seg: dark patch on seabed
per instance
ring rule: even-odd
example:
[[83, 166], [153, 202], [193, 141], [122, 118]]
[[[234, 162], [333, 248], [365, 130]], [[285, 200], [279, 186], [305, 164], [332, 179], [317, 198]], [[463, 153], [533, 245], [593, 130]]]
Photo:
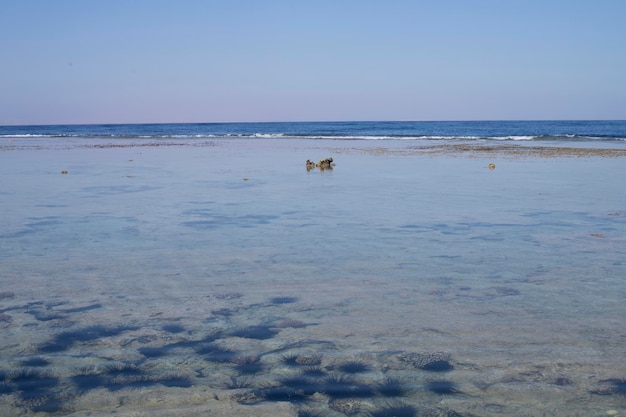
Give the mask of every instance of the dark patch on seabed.
[[269, 300], [273, 304], [287, 304], [294, 303], [298, 301], [298, 297], [279, 296], [281, 297], [274, 297]]
[[198, 230], [205, 230], [219, 228], [227, 225], [231, 226], [235, 226], [243, 228], [249, 228], [261, 225], [265, 225], [278, 218], [278, 216], [266, 215], [249, 215], [237, 216], [212, 215], [202, 217], [210, 217], [210, 219], [204, 220], [194, 220], [183, 222], [180, 224]]
[[137, 327], [120, 326], [111, 328], [98, 325], [78, 329], [73, 331], [63, 332], [53, 337], [51, 340], [39, 347], [39, 351], [42, 353], [48, 353], [61, 352], [66, 350], [78, 343], [93, 341], [102, 338], [116, 336], [123, 332], [137, 329]]
[[145, 185], [141, 186], [121, 185], [114, 186], [95, 186], [85, 187], [81, 190], [89, 195], [84, 197], [90, 197], [106, 195], [111, 195], [133, 193], [155, 190], [162, 188], [162, 187], [149, 186]]
[[0, 238], [17, 238], [32, 234], [38, 233], [49, 229], [62, 223], [57, 216], [49, 216], [51, 217], [33, 218], [28, 220], [37, 220], [32, 222], [24, 224], [24, 226], [21, 230], [11, 233], [6, 233], [0, 234]]
[[102, 306], [101, 304], [97, 303], [94, 304], [81, 307], [80, 307], [65, 309], [60, 310], [65, 313], [71, 313], [84, 312], [101, 308]]
[[[428, 409], [410, 403], [411, 397], [416, 394], [438, 397], [462, 394], [452, 377], [454, 368], [451, 354], [444, 352], [412, 352], [400, 351], [381, 353], [375, 358], [355, 356], [343, 358], [337, 355], [339, 348], [329, 341], [304, 339], [291, 343], [282, 343], [278, 337], [283, 328], [295, 333], [304, 328], [301, 322], [290, 324], [288, 319], [280, 321], [284, 326], [261, 323], [255, 325], [222, 327], [200, 337], [192, 338], [194, 331], [171, 321], [156, 325], [152, 318], [147, 329], [160, 331], [169, 343], [164, 343], [155, 337], [135, 333], [141, 326], [85, 326], [56, 334], [36, 348], [36, 355], [16, 360], [23, 368], [13, 371], [0, 371], [0, 393], [15, 396], [16, 406], [28, 412], [61, 413], [72, 412], [77, 395], [84, 395], [94, 390], [113, 392], [154, 387], [188, 388], [197, 385], [208, 385], [233, 391], [227, 398], [245, 406], [265, 402], [287, 402], [293, 404], [299, 416], [442, 416], [453, 417], [462, 415], [450, 410]], [[120, 361], [101, 359], [99, 363], [67, 369], [60, 373], [53, 366], [63, 361], [63, 355], [76, 355], [74, 349], [87, 349], [96, 343], [105, 345], [112, 344], [135, 350], [131, 360]], [[20, 307], [40, 320], [55, 314], [53, 308], [67, 303], [63, 301], [52, 303], [36, 302]], [[269, 298], [269, 304], [254, 304], [255, 308], [266, 308], [271, 310], [292, 308], [298, 301], [298, 297], [276, 296]], [[171, 372], [162, 371], [171, 367], [171, 360], [189, 355], [196, 358], [202, 365], [196, 369], [188, 369], [182, 366]], [[67, 314], [93, 311], [103, 307], [98, 302], [87, 305], [56, 310]], [[602, 387], [613, 393], [623, 393], [623, 381], [606, 381]], [[212, 297], [223, 301], [238, 300], [242, 294], [225, 292]], [[231, 314], [219, 316], [220, 320], [231, 321], [240, 310], [234, 309]], [[445, 373], [450, 378], [433, 380], [428, 378]], [[111, 338], [133, 331], [123, 341]], [[255, 347], [258, 351], [238, 349], [232, 346]], [[285, 312], [272, 318], [278, 322]]]
[[238, 329], [232, 332], [232, 336], [240, 337], [244, 338], [253, 339], [264, 340], [272, 338], [278, 334], [279, 330], [267, 325], [257, 325], [255, 326], [251, 326]]

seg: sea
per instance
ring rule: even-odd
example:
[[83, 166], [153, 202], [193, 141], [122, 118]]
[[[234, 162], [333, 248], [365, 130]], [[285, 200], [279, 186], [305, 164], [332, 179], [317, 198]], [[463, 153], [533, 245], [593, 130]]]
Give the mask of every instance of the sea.
[[0, 416], [398, 416], [463, 417], [496, 416], [626, 416], [626, 121], [474, 121], [470, 122], [325, 122], [0, 126]]

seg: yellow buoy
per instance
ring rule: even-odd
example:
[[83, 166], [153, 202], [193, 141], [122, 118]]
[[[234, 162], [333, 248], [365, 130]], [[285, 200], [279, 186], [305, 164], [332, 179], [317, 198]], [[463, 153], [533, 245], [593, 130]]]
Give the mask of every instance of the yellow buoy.
[[494, 163], [490, 163], [488, 166], [489, 170], [493, 170], [495, 169], [495, 165]]

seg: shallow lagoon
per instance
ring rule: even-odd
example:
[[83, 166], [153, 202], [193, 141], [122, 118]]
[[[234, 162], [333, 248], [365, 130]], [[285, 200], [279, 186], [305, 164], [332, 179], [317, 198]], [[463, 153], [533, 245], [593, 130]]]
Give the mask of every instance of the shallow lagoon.
[[[1, 151], [0, 287], [0, 415], [249, 415], [282, 415], [601, 416], [614, 410], [626, 416], [624, 345], [625, 341], [626, 203], [623, 186], [624, 158], [515, 157], [412, 152], [415, 142], [339, 141], [273, 139], [192, 141], [149, 146], [131, 141], [109, 146], [94, 139], [86, 145], [76, 140], [66, 146], [32, 145]], [[305, 159], [335, 158], [335, 169], [305, 171]]]

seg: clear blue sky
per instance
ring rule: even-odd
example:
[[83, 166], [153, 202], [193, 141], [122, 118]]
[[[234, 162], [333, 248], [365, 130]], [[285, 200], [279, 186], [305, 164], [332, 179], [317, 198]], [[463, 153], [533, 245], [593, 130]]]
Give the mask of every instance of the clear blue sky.
[[15, 124], [357, 120], [626, 119], [626, 0], [405, 0], [287, 0], [160, 1], [154, 0], [1, 0], [0, 5], [0, 125]]

